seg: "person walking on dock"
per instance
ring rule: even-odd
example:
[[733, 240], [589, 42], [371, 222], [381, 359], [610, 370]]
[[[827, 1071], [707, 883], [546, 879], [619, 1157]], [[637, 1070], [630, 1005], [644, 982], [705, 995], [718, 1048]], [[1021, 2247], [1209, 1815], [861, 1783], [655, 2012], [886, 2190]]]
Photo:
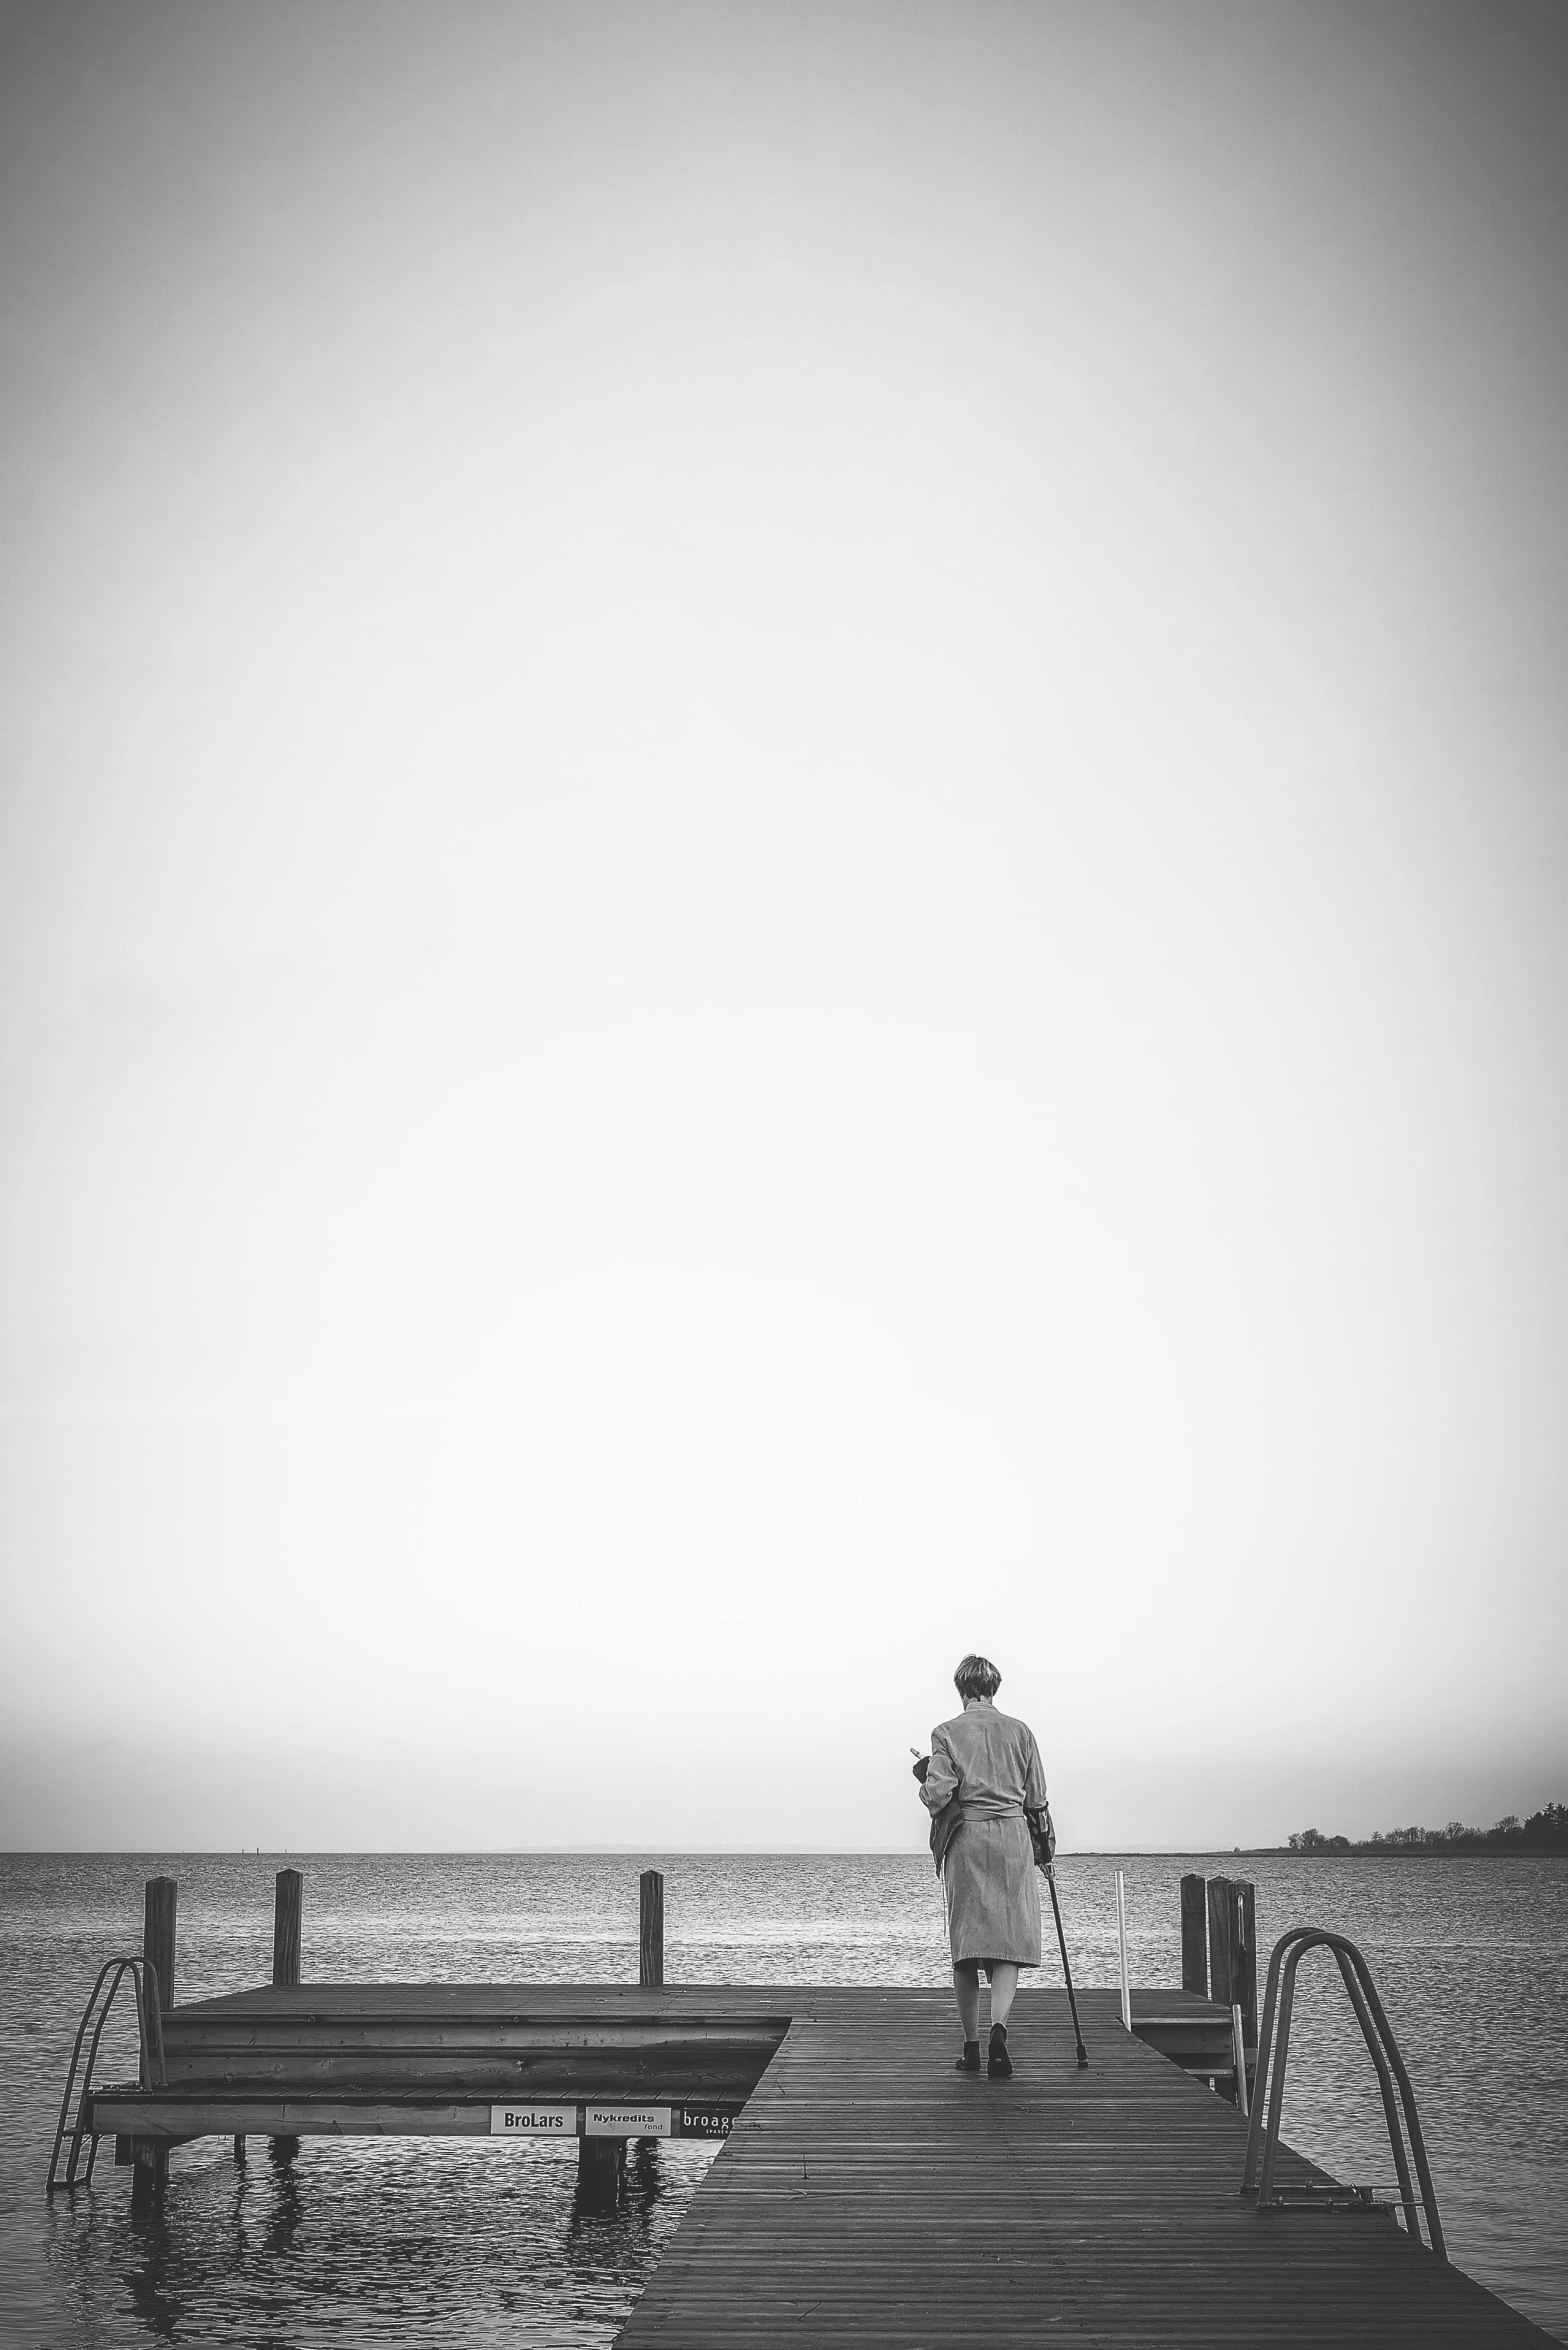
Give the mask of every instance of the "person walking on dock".
[[990, 2078], [1006, 2078], [1014, 2071], [1007, 2045], [1007, 2024], [1021, 1967], [1041, 1964], [1041, 1908], [1028, 1810], [1048, 1816], [1046, 1783], [1035, 1737], [1025, 1722], [1002, 1713], [993, 1703], [1002, 1675], [987, 1658], [966, 1654], [953, 1676], [964, 1710], [932, 1731], [930, 1756], [917, 1758], [914, 1768], [922, 1800], [932, 1816], [931, 1846], [944, 1886], [954, 1986], [965, 2043], [956, 2070], [979, 2073], [979, 1974], [983, 1966], [992, 1988], [987, 2070]]

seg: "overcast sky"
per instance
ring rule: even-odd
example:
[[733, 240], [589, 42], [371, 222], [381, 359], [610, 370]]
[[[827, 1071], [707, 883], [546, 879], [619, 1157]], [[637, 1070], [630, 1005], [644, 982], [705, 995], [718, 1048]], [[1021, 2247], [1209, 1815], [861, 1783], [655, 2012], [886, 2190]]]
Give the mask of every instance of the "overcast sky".
[[746, 5], [36, 4], [0, 14], [4, 559], [0, 588], [2, 1844], [149, 1845], [918, 1844], [907, 1750], [953, 1709], [952, 1666], [979, 1647], [1041, 1737], [1064, 1845], [1212, 1843], [1522, 1811], [1568, 1794], [1565, 1724], [1568, 870], [1568, 18], [1556, 4]]

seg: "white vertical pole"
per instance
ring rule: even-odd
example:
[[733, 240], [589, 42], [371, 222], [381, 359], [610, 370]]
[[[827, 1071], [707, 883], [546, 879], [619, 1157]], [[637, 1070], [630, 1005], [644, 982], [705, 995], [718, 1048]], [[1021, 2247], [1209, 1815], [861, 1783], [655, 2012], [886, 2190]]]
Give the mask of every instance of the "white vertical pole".
[[1231, 2011], [1233, 2047], [1238, 2110], [1242, 2118], [1248, 2118], [1249, 2110], [1242, 2012], [1239, 2004], [1233, 2004]]
[[1126, 1921], [1125, 1878], [1122, 1870], [1117, 1869], [1115, 1873], [1120, 1963], [1121, 2004], [1123, 2027], [1131, 2034], [1132, 2026]]

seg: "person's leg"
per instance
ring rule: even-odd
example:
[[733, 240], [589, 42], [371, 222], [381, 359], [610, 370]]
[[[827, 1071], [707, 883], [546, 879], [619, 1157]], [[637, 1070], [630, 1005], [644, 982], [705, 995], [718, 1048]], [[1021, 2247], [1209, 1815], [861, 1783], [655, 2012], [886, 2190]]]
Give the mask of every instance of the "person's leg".
[[988, 1969], [991, 1988], [991, 2020], [986, 2067], [989, 2078], [996, 2079], [1011, 2077], [1013, 2068], [1007, 2047], [1006, 2022], [1017, 1987], [1018, 1967], [1015, 1962], [993, 1962]]
[[1015, 1962], [997, 1962], [990, 1968], [990, 2016], [993, 2025], [1006, 2025], [1018, 1986], [1019, 1968]]
[[978, 1961], [960, 1961], [953, 1964], [953, 1984], [965, 2042], [978, 2042], [980, 1994]]

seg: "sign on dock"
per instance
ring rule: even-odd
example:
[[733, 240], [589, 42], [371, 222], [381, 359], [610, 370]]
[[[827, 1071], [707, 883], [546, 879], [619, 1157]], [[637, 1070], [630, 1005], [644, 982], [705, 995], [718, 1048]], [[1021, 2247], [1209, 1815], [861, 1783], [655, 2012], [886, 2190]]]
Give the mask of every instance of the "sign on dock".
[[525, 2103], [491, 2106], [490, 2132], [493, 2136], [536, 2135], [575, 2136], [577, 2129], [577, 2107], [575, 2103]]
[[588, 2137], [668, 2137], [671, 2133], [671, 2109], [668, 2105], [590, 2104], [585, 2105], [584, 2135]]
[[733, 2107], [713, 2105], [695, 2105], [688, 2103], [680, 2108], [680, 2135], [725, 2139], [731, 2134], [735, 2116]]

